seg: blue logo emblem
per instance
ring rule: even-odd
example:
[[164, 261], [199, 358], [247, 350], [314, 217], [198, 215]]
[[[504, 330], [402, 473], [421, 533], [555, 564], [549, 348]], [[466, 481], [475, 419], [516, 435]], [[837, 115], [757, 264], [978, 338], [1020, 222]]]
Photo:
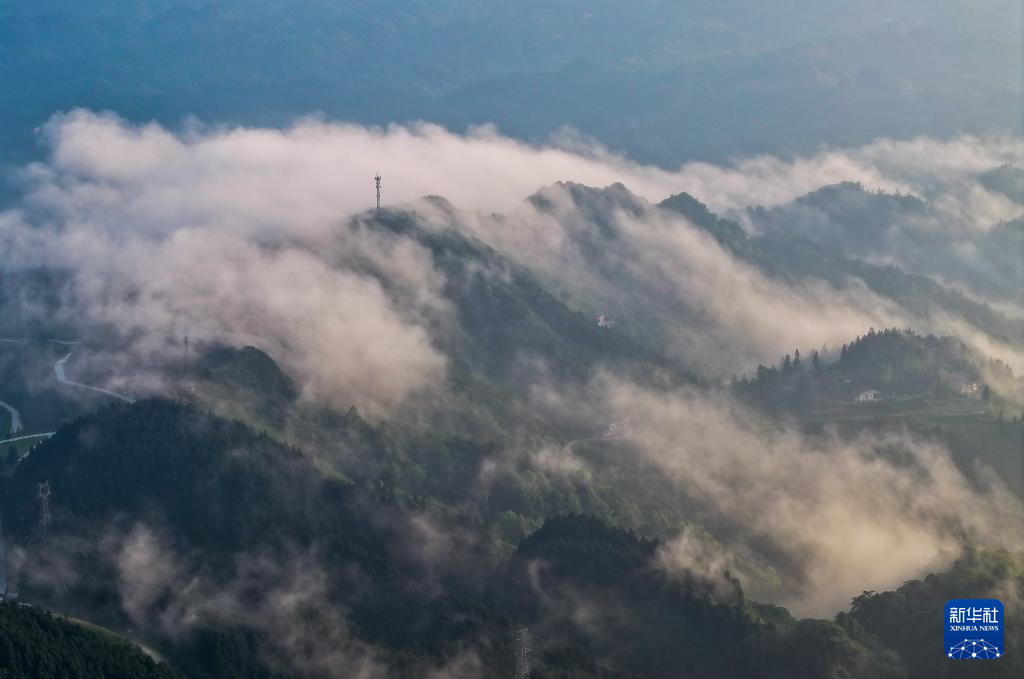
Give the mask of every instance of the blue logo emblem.
[[945, 654], [951, 659], [997, 659], [1004, 654], [1004, 607], [1000, 601], [993, 599], [955, 599], [947, 602], [945, 606]]

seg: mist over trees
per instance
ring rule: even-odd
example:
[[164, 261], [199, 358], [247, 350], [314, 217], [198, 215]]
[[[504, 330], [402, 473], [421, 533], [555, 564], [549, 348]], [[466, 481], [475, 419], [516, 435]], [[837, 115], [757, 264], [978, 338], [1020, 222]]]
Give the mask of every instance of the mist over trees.
[[0, 677], [188, 677], [192, 679], [635, 679], [1020, 677], [1022, 629], [1010, 623], [999, 660], [981, 668], [939, 655], [942, 603], [951, 598], [1000, 598], [1011, 621], [1024, 614], [1024, 140], [1021, 136], [1021, 8], [1015, 0], [722, 1], [443, 0], [427, 3], [128, 0], [13, 0], [0, 6], [0, 157], [0, 496]]
[[163, 664], [158, 664], [129, 642], [88, 629], [78, 624], [46, 612], [20, 606], [0, 603], [0, 666], [5, 676], [46, 678], [100, 676], [122, 679], [180, 679], [183, 675]]

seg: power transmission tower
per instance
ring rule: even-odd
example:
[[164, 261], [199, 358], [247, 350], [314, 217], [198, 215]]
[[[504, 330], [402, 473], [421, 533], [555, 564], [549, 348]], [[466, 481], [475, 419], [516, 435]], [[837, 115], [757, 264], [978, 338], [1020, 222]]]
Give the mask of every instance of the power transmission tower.
[[515, 666], [514, 679], [529, 679], [531, 673], [530, 664], [530, 651], [529, 632], [527, 628], [516, 629], [513, 636], [514, 646], [513, 652], [514, 654]]
[[375, 177], [376, 193], [376, 208], [379, 212], [381, 205], [381, 182], [382, 178], [378, 173]]
[[37, 497], [40, 503], [40, 528], [43, 534], [48, 533], [49, 526], [51, 517], [50, 518], [49, 500], [51, 493], [48, 481], [36, 484], [38, 485]]
[[187, 375], [189, 368], [189, 342], [188, 329], [186, 328], [184, 339], [184, 350], [183, 371], [183, 375]]

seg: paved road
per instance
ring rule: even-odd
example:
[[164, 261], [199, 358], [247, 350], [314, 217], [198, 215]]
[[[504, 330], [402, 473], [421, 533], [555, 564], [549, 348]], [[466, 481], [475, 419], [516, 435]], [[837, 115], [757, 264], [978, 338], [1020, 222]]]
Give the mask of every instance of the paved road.
[[[73, 351], [55, 362], [54, 369], [57, 380], [64, 385], [95, 391], [119, 399], [128, 403], [134, 403], [135, 399], [130, 396], [99, 387], [84, 384], [68, 379], [65, 368], [65, 364], [72, 357]], [[9, 411], [11, 418], [11, 427], [8, 436], [24, 431], [23, 427], [20, 412], [10, 404], [0, 401], [0, 408]], [[33, 438], [39, 438], [53, 436], [52, 432], [0, 439], [0, 445]], [[68, 346], [80, 345], [83, 341], [73, 340], [47, 339], [51, 343]], [[0, 342], [15, 343], [23, 343], [29, 341], [25, 339], [0, 338]]]
[[73, 381], [67, 378], [65, 367], [66, 362], [72, 357], [73, 351], [54, 363], [54, 369], [57, 380], [61, 383], [66, 385], [93, 391], [117, 398], [130, 404], [135, 402], [134, 398], [130, 396], [99, 387], [88, 385]]
[[28, 439], [37, 438], [48, 437], [53, 436], [55, 432], [49, 432], [47, 433], [42, 433], [27, 435], [25, 435], [18, 437], [4, 439], [0, 439], [0, 445]]
[[[0, 401], [0, 408], [9, 411], [11, 418], [11, 425], [9, 434], [15, 434], [23, 430], [20, 412], [7, 402]], [[82, 341], [76, 341], [53, 339], [47, 339], [48, 342], [56, 344], [70, 346], [82, 344]], [[0, 342], [13, 343], [19, 344], [28, 342], [27, 339], [4, 338], [0, 338]]]
[[[23, 440], [48, 438], [54, 435], [54, 432], [49, 432], [47, 433], [35, 434], [1, 440], [0, 441], [0, 454], [6, 449], [6, 445], [12, 443]], [[29, 455], [34, 448], [34, 446], [18, 458], [19, 463], [29, 456]]]
[[6, 402], [0, 401], [0, 408], [7, 410], [10, 414], [11, 418], [11, 425], [9, 433], [12, 434], [16, 434], [22, 430], [22, 424], [19, 411]]
[[[48, 339], [47, 342], [64, 345], [79, 345], [83, 343], [83, 341], [75, 341], [52, 339]], [[0, 342], [15, 343], [27, 343], [29, 339], [4, 338], [0, 338]]]

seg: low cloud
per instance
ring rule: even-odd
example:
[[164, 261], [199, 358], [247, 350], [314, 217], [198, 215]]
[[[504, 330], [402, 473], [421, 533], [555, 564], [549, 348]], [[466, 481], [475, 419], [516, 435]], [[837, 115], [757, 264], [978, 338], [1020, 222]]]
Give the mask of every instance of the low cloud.
[[[348, 213], [319, 197], [314, 185], [322, 172], [314, 160], [293, 147], [276, 157], [277, 143], [287, 143], [288, 135], [265, 131], [177, 137], [156, 126], [133, 128], [112, 117], [80, 113], [54, 119], [46, 129], [54, 149], [50, 162], [29, 168], [30, 187], [20, 210], [4, 214], [0, 222], [0, 239], [15, 266], [45, 266], [72, 272], [57, 316], [83, 329], [104, 329], [129, 342], [129, 346], [92, 347], [91, 362], [107, 362], [145, 384], [146, 367], [177, 359], [180, 338], [187, 330], [196, 341], [260, 345], [300, 378], [308, 394], [345, 406], [355, 404], [377, 415], [394, 411], [412, 395], [443, 379], [446, 360], [433, 346], [427, 325], [443, 322], [448, 309], [439, 292], [445, 278], [434, 269], [429, 252], [414, 242], [346, 220]], [[292, 164], [308, 164], [300, 174]], [[309, 132], [295, 131], [297, 142]]]
[[717, 165], [692, 161], [673, 171], [640, 165], [594, 144], [575, 143], [569, 148], [530, 145], [503, 136], [493, 127], [478, 127], [461, 136], [431, 124], [377, 128], [307, 119], [286, 130], [189, 126], [175, 134], [155, 124], [134, 127], [113, 116], [77, 111], [53, 118], [44, 128], [45, 139], [53, 151], [49, 162], [32, 168], [35, 179], [86, 179], [75, 188], [101, 202], [105, 196], [92, 182], [109, 186], [159, 186], [159, 191], [140, 192], [125, 207], [161, 212], [159, 223], [172, 228], [212, 209], [236, 216], [239, 229], [273, 228], [283, 221], [316, 229], [342, 215], [373, 207], [373, 174], [383, 173], [385, 204], [405, 203], [425, 195], [441, 195], [464, 209], [506, 212], [541, 186], [564, 180], [601, 187], [619, 181], [652, 202], [684, 190], [722, 212], [754, 205], [779, 205], [826, 184], [858, 180], [870, 188], [928, 193], [954, 182], [964, 182], [999, 165], [1024, 162], [1024, 140], [1014, 137], [880, 140], [859, 148], [827, 149], [815, 155], [785, 159], [762, 155]]
[[849, 441], [829, 436], [810, 438], [786, 428], [776, 428], [727, 398], [688, 392], [656, 393], [628, 384], [610, 380], [601, 385], [609, 412], [630, 418], [632, 425], [628, 438], [645, 460], [661, 468], [695, 509], [694, 522], [730, 549], [715, 555], [714, 543], [684, 535], [668, 544], [660, 556], [662, 566], [721, 572], [737, 559], [773, 569], [781, 581], [776, 591], [760, 590], [768, 580], [746, 579], [752, 595], [782, 603], [800, 614], [829, 615], [845, 608], [851, 598], [866, 589], [885, 590], [950, 562], [966, 545], [1013, 548], [1024, 540], [1024, 505], [990, 473], [981, 473], [976, 480], [967, 479], [941, 445], [900, 433], [866, 435]]
[[[651, 203], [684, 190], [727, 215], [754, 205], [782, 205], [824, 184], [855, 179], [871, 189], [911, 192], [931, 201], [935, 211], [879, 243], [903, 243], [938, 234], [969, 244], [1019, 207], [976, 186], [976, 175], [1002, 163], [1024, 163], [1024, 143], [1014, 138], [888, 141], [796, 159], [759, 157], [722, 165], [690, 163], [673, 172], [638, 165], [597, 147], [567, 149], [526, 145], [485, 127], [460, 136], [431, 125], [375, 129], [308, 119], [287, 130], [137, 127], [111, 116], [76, 112], [54, 118], [44, 130], [51, 157], [25, 169], [26, 194], [16, 207], [0, 214], [0, 243], [7, 268], [46, 266], [70, 272], [56, 316], [63, 323], [116, 336], [114, 347], [90, 347], [91, 358], [158, 389], [160, 367], [177, 358], [176, 336], [264, 348], [300, 381], [307, 396], [392, 417], [443, 383], [448, 364], [436, 338], [457, 319], [432, 252], [411, 237], [372, 224], [373, 174], [384, 174], [384, 202], [416, 210], [424, 229], [459, 228], [529, 266], [586, 312], [606, 313], [620, 330], [653, 338], [670, 358], [715, 378], [746, 371], [796, 347], [840, 345], [870, 328], [900, 326], [956, 334], [982, 355], [997, 356], [1024, 371], [1024, 351], [948, 313], [915, 315], [852, 278], [838, 284], [774, 276], [735, 256], [703, 229]], [[697, 577], [721, 599], [733, 597], [736, 577], [751, 597], [779, 602], [802, 614], [831, 616], [864, 589], [884, 590], [950, 562], [968, 545], [1016, 547], [1024, 540], [1024, 506], [985, 470], [969, 479], [940, 445], [899, 431], [858, 437], [810, 436], [772, 424], [721, 394], [676, 389], [664, 393], [602, 375], [586, 388], [549, 383], [543, 366], [532, 372], [532, 407], [572, 429], [630, 420], [622, 444], [670, 483], [694, 524], [663, 543], [652, 566]], [[274, 640], [267, 653], [312, 676], [378, 678], [389, 674], [376, 649], [351, 637], [343, 608], [324, 605], [342, 575], [326, 571], [315, 554], [239, 554], [226, 575], [203, 572], [195, 556], [177, 551], [153, 529], [139, 524], [103, 544], [113, 559], [122, 611], [141, 627], [174, 639], [209, 621], [250, 627]], [[450, 575], [470, 572], [480, 537], [420, 513], [392, 532], [421, 594], [441, 594]], [[602, 469], [568, 446], [544, 445], [529, 457], [533, 471], [559, 479], [601, 480]], [[620, 614], [610, 602], [603, 609], [576, 592], [540, 592], [545, 603], [589, 630]], [[71, 562], [54, 553], [29, 570], [24, 550], [11, 556], [25, 581], [60, 592], [74, 579]], [[522, 459], [484, 461], [473, 493], [482, 494]], [[428, 677], [483, 676], [480, 658], [468, 652]], [[452, 203], [419, 200], [425, 194], [443, 195]]]
[[[772, 278], [755, 266], [736, 258], [708, 233], [677, 214], [657, 208], [618, 184], [601, 190], [561, 183], [538, 192], [539, 201], [524, 204], [508, 217], [460, 215], [454, 224], [530, 265], [573, 295], [574, 300], [594, 311], [608, 314], [621, 330], [634, 335], [656, 338], [671, 356], [703, 374], [718, 377], [753, 369], [759, 362], [769, 363], [798, 346], [840, 345], [869, 328], [926, 324], [891, 301], [876, 295], [859, 280], [850, 277], [841, 288], [815, 278], [795, 282]], [[432, 216], [439, 225], [453, 224], [452, 215]]]
[[[789, 159], [756, 157], [719, 165], [688, 163], [673, 171], [639, 165], [595, 145], [535, 146], [512, 140], [485, 126], [461, 136], [429, 124], [372, 128], [307, 119], [285, 130], [208, 127], [194, 123], [174, 132], [154, 124], [135, 126], [109, 114], [76, 111], [54, 117], [42, 130], [51, 156], [24, 169], [25, 195], [16, 208], [0, 214], [0, 242], [14, 267], [47, 265], [72, 271], [60, 317], [73, 323], [83, 319], [130, 339], [131, 352], [119, 347], [104, 359], [145, 383], [140, 366], [176, 359], [179, 349], [166, 340], [189, 329], [195, 339], [262, 346], [298, 377], [308, 394], [387, 416], [443, 380], [446, 363], [433, 334], [450, 319], [443, 278], [426, 247], [350, 216], [373, 205], [373, 174], [384, 174], [384, 204], [407, 204], [426, 194], [443, 195], [464, 212], [445, 219], [578, 289], [580, 302], [615, 300], [616, 272], [646, 282], [640, 293], [673, 297], [693, 315], [675, 326], [674, 350], [717, 374], [746, 370], [798, 345], [838, 344], [872, 326], [913, 324], [923, 330], [933, 329], [853, 282], [841, 290], [821, 283], [785, 284], [732, 257], [703, 233], [644, 205], [610, 212], [626, 247], [604, 253], [609, 269], [595, 270], [580, 232], [595, 229], [595, 222], [565, 209], [544, 213], [520, 201], [541, 186], [565, 179], [599, 187], [622, 181], [641, 199], [654, 201], [684, 190], [724, 212], [784, 203], [825, 183], [856, 179], [871, 187], [940, 195], [943, 187], [961, 186], [977, 200], [956, 203], [990, 219], [1008, 212], [1007, 200], [993, 207], [992, 196], [973, 183], [976, 175], [997, 165], [1024, 160], [1024, 141], [1012, 137], [890, 141]], [[636, 306], [636, 300], [620, 294], [619, 304]], [[512, 211], [508, 217], [487, 216], [494, 211]]]
[[205, 625], [223, 625], [256, 631], [266, 640], [263, 659], [268, 663], [298, 670], [305, 676], [381, 679], [389, 675], [373, 648], [351, 637], [343, 609], [330, 602], [329, 576], [313, 554], [244, 554], [236, 556], [234, 572], [227, 577], [206, 575], [187, 556], [174, 550], [155, 530], [138, 523], [125, 535], [108, 535], [105, 542], [115, 562], [122, 610], [142, 629], [179, 641]]

